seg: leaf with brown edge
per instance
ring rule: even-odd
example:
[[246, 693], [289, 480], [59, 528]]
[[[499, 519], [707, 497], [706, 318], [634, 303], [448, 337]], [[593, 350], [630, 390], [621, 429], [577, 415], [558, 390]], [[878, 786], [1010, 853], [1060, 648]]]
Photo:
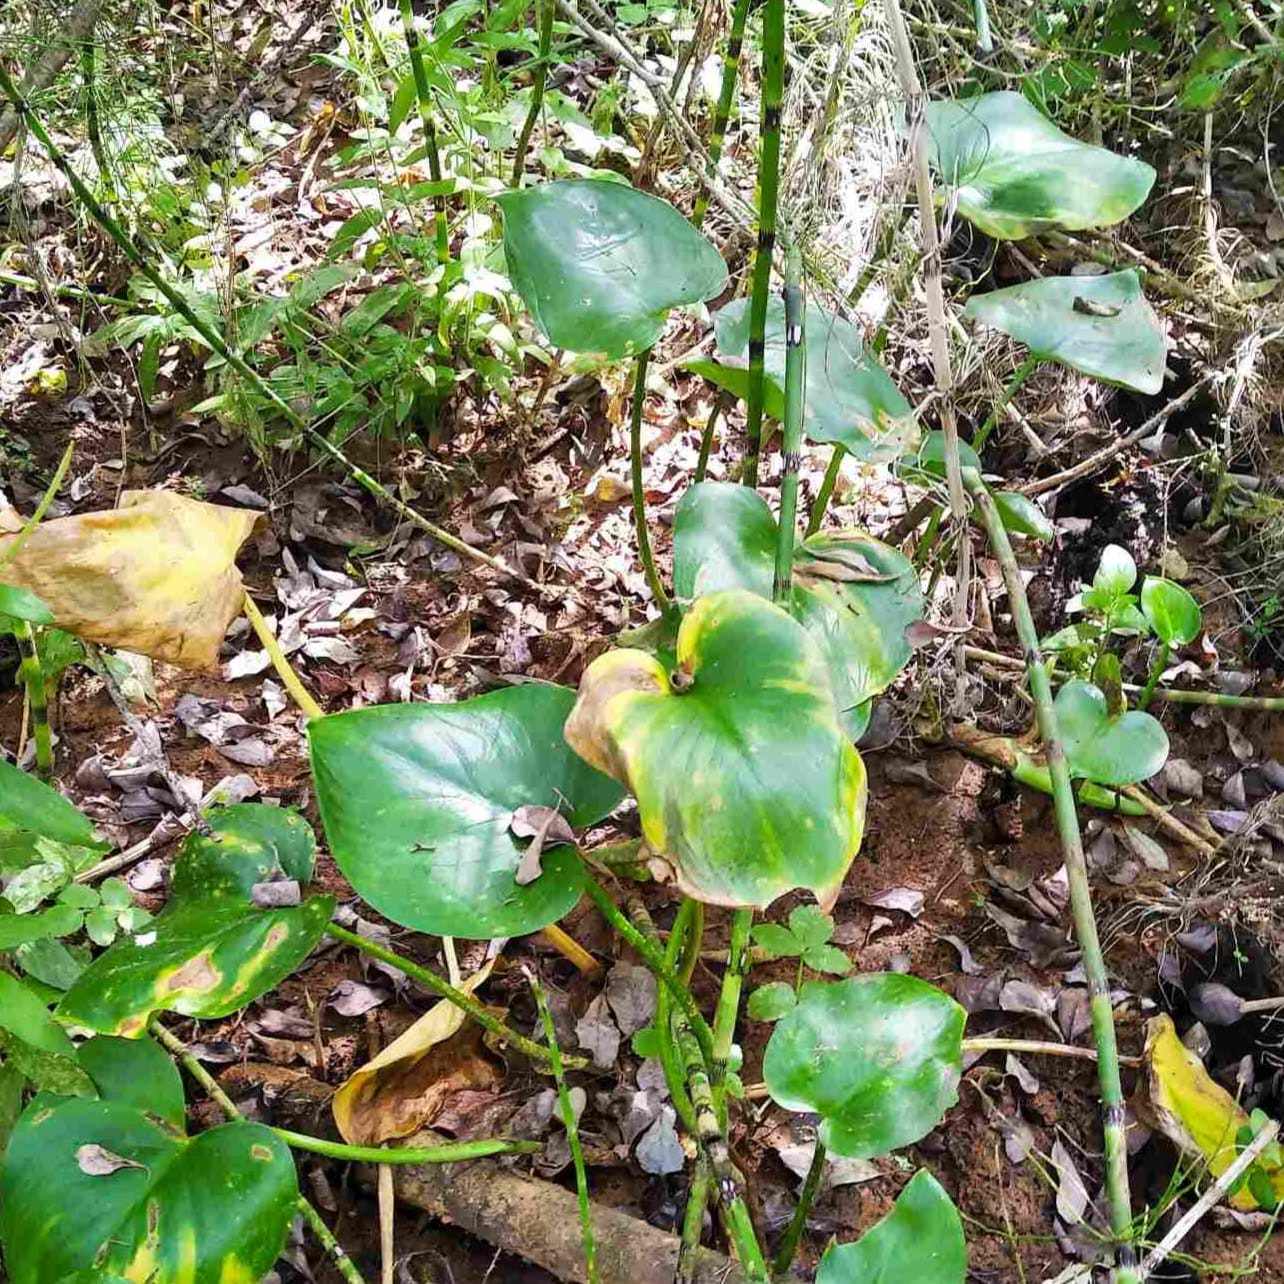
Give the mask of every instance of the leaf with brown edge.
[[[0, 582], [37, 592], [60, 628], [84, 638], [190, 668], [214, 669], [226, 628], [240, 612], [245, 590], [234, 558], [260, 518], [256, 513], [196, 501], [168, 491], [125, 491], [117, 509], [55, 519], [38, 525], [10, 563], [0, 566]], [[0, 537], [0, 559], [11, 540]]]
[[671, 865], [682, 892], [712, 904], [765, 906], [792, 889], [808, 889], [824, 904], [831, 904], [861, 841], [866, 799], [865, 766], [843, 731], [822, 653], [805, 629], [778, 607], [749, 591], [725, 591], [700, 597], [683, 619], [677, 641], [675, 680], [671, 682], [657, 661], [643, 652], [622, 649], [598, 658], [585, 673], [564, 734], [577, 753], [630, 788], [636, 797], [646, 844]]

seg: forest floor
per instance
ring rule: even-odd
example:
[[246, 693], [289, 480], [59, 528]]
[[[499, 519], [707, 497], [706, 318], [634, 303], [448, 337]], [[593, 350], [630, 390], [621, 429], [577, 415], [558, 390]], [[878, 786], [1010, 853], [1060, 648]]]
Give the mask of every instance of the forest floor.
[[[78, 449], [54, 515], [112, 507], [123, 490], [163, 486], [265, 514], [241, 562], [249, 591], [288, 636], [302, 677], [328, 712], [395, 700], [453, 700], [531, 678], [575, 685], [588, 663], [647, 615], [628, 506], [626, 380], [609, 373], [556, 380], [533, 418], [461, 392], [449, 439], [430, 453], [356, 439], [348, 449], [362, 464], [468, 542], [523, 566], [556, 593], [531, 595], [399, 524], [342, 474], [297, 454], [256, 455], [238, 433], [188, 409], [205, 395], [190, 357], [172, 358], [151, 405], [128, 393], [130, 373], [118, 355], [76, 364], [49, 310], [30, 294], [0, 285], [0, 479], [26, 512], [70, 437]], [[859, 971], [906, 970], [952, 992], [969, 1011], [968, 1033], [1090, 1045], [1085, 984], [1068, 926], [1065, 879], [1050, 800], [1016, 787], [1003, 774], [924, 734], [928, 714], [952, 680], [950, 639], [928, 645], [880, 707], [862, 745], [872, 782], [865, 842], [837, 901], [834, 940]], [[1066, 1224], [1077, 1173], [1099, 1221], [1102, 1147], [1094, 1069], [1090, 1061], [989, 1052], [966, 1066], [957, 1105], [911, 1155], [845, 1164], [814, 1208], [799, 1266], [809, 1271], [832, 1234], [847, 1240], [885, 1214], [914, 1166], [932, 1169], [964, 1214], [972, 1279], [990, 1284], [1071, 1282], [1093, 1257], [1091, 1234]], [[1141, 1054], [1145, 1019], [1161, 1009], [1192, 1025], [1181, 984], [1213, 976], [1249, 999], [1284, 993], [1284, 833], [1276, 821], [1208, 859], [1141, 821], [1138, 844], [1118, 819], [1084, 813], [1123, 1054]], [[1284, 630], [1268, 628], [1250, 585], [1284, 578], [1263, 550], [1261, 516], [1209, 530], [1205, 481], [1181, 463], [1188, 433], [1213, 434], [1224, 406], [1208, 394], [1168, 422], [1157, 452], [1133, 451], [1055, 497], [1056, 547], [1026, 571], [1040, 629], [1061, 627], [1063, 606], [1111, 541], [1184, 581], [1205, 604], [1206, 635], [1183, 655], [1187, 677], [1231, 689], [1242, 672], [1267, 694], [1284, 668]], [[233, 1019], [175, 1027], [250, 1115], [326, 1134], [333, 1089], [426, 1010], [427, 994], [331, 943], [277, 991]], [[525, 1031], [537, 1020], [518, 962], [537, 957], [566, 1046], [619, 1038], [617, 1051], [574, 1079], [588, 1094], [581, 1123], [594, 1197], [669, 1229], [679, 1224], [691, 1165], [671, 1162], [662, 1100], [649, 1069], [628, 1047], [645, 994], [600, 1004], [604, 976], [586, 977], [538, 936], [509, 943], [485, 995]], [[232, 630], [219, 673], [195, 674], [156, 664], [151, 695], [136, 711], [158, 728], [171, 768], [198, 790], [297, 806], [320, 831], [301, 721], [247, 630]], [[1050, 447], [1052, 467], [1008, 424], [986, 467], [1013, 482], [1066, 466], [1135, 425], [1211, 370], [1232, 371], [1239, 352], [1195, 301], [1168, 301], [1176, 380], [1154, 400], [1116, 393], [1086, 402], [1077, 377], [1048, 373], [1029, 383], [1022, 414]], [[138, 774], [135, 740], [98, 676], [69, 670], [53, 711], [59, 783], [122, 848], [147, 837], [173, 808], [161, 779]], [[1262, 812], [1284, 783], [1284, 721], [1168, 705], [1160, 710], [1179, 764], [1162, 782], [1180, 815], [1217, 841], [1202, 812]], [[462, 1139], [518, 1128], [547, 1142], [543, 1155], [511, 1162], [574, 1189], [569, 1156], [545, 1077], [477, 1046], [424, 1093], [423, 1124]], [[814, 1142], [813, 1121], [781, 1111], [755, 1090], [770, 1025], [742, 1020], [744, 1102], [730, 1138], [768, 1237], [786, 1225]], [[711, 396], [697, 378], [669, 365], [704, 337], [691, 319], [674, 323], [656, 354], [660, 378], [646, 405], [646, 495], [662, 565], [673, 509], [694, 463]], [[536, 1284], [554, 1277], [403, 1207], [396, 1229], [407, 1280]], [[1224, 1215], [1205, 1219], [1163, 1278], [1284, 1278], [1281, 1240]], [[1274, 1114], [1284, 1087], [1284, 1018], [1269, 1016], [1210, 1031], [1209, 1071]], [[341, 1164], [308, 1158], [310, 1190], [369, 1279], [378, 1275], [378, 1235], [373, 1192]], [[1274, 206], [1260, 190], [1246, 203], [1254, 160], [1231, 140], [1215, 173], [1226, 221], [1252, 254], [1278, 254]], [[913, 500], [886, 469], [851, 466], [842, 478], [829, 521], [886, 534]], [[1237, 466], [1270, 484], [1284, 472], [1284, 392], [1278, 366], [1252, 375], [1253, 432]], [[306, 166], [290, 162], [288, 142], [261, 182], [271, 234], [248, 253], [307, 256], [290, 211]], [[291, 87], [297, 106], [281, 115], [301, 134], [338, 84], [309, 60], [325, 44], [320, 27], [259, 98]], [[967, 701], [973, 720], [1010, 731], [1029, 724], [1009, 669], [975, 661]], [[1177, 1163], [1171, 1147], [1131, 1116], [1136, 1207], [1159, 1202]], [[630, 955], [587, 902], [561, 924], [628, 989]], [[968, 641], [1017, 656], [996, 567], [980, 556], [985, 617]], [[125, 875], [141, 905], [163, 905], [172, 843], [159, 845]], [[36, 242], [54, 251], [65, 237], [65, 206], [25, 177]], [[25, 716], [20, 692], [0, 692], [0, 745], [17, 747]], [[278, 1266], [282, 1281], [339, 1278], [307, 1248]], [[440, 942], [392, 927], [395, 948], [436, 968]], [[650, 883], [645, 896], [661, 929], [672, 921], [678, 894]], [[718, 440], [711, 477], [739, 456], [736, 416]], [[323, 849], [317, 880], [347, 901], [353, 894]], [[749, 984], [793, 979], [793, 962], [758, 963]], [[813, 450], [804, 462], [804, 494], [814, 494], [827, 457]], [[704, 948], [726, 950], [726, 916], [712, 910]], [[717, 960], [696, 969], [697, 997], [713, 1001]], [[635, 834], [636, 814], [623, 811], [597, 837]], [[1190, 263], [1174, 238], [1163, 266], [1184, 280]], [[40, 392], [37, 372], [61, 367], [68, 386]], [[460, 942], [464, 973], [480, 964], [485, 946]], [[976, 263], [980, 250], [956, 242], [952, 268]], [[1155, 215], [1147, 250], [1164, 244], [1163, 216]], [[1189, 154], [1151, 157], [1179, 175]], [[786, 898], [768, 916], [780, 922], [801, 898]], [[1128, 1094], [1142, 1090], [1135, 1067], [1123, 1070]]]

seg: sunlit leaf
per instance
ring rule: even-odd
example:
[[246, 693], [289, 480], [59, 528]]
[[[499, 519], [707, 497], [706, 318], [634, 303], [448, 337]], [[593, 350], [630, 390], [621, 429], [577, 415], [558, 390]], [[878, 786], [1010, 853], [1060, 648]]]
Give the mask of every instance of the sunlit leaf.
[[[861, 459], [876, 460], [893, 459], [916, 434], [911, 408], [878, 360], [865, 349], [858, 329], [815, 304], [808, 305], [806, 327], [806, 378], [803, 428], [808, 439], [817, 443], [840, 443]], [[692, 358], [685, 365], [743, 400], [748, 392], [749, 300], [740, 298], [725, 305], [716, 315], [716, 358]], [[784, 417], [785, 329], [783, 301], [774, 293], [769, 301], [766, 326], [764, 412], [778, 422]]]
[[967, 1274], [967, 1256], [962, 1220], [952, 1201], [928, 1170], [920, 1170], [901, 1191], [891, 1212], [851, 1244], [832, 1244], [823, 1256], [816, 1275], [816, 1284], [934, 1284], [964, 1284]]
[[514, 810], [527, 804], [560, 808], [576, 830], [596, 822], [618, 805], [623, 791], [570, 752], [561, 731], [575, 701], [572, 690], [547, 684], [528, 683], [452, 705], [407, 704], [374, 706], [317, 720], [308, 726], [313, 770], [325, 832], [335, 859], [354, 888], [371, 906], [395, 922], [435, 934], [485, 939], [534, 932], [564, 915], [582, 895], [584, 871], [573, 846], [545, 849], [540, 877], [521, 887], [514, 878], [529, 840], [516, 838], [509, 827]]
[[1072, 776], [1089, 780], [1101, 785], [1119, 787], [1149, 778], [1162, 767], [1169, 754], [1169, 741], [1161, 723], [1145, 712], [1133, 710], [1111, 718], [1105, 693], [1091, 683], [1075, 681], [1064, 684], [1055, 696], [1055, 710], [1066, 759]]
[[0, 970], [0, 1048], [6, 1061], [40, 1088], [66, 1093], [90, 1096], [93, 1092], [89, 1079], [77, 1063], [74, 1046], [63, 1029], [51, 1016], [46, 1006], [25, 984], [6, 972]]
[[612, 359], [638, 353], [652, 346], [663, 330], [669, 309], [710, 299], [725, 289], [727, 267], [714, 247], [672, 205], [620, 183], [603, 180], [566, 180], [529, 187], [496, 197], [503, 212], [505, 253], [510, 277], [540, 329], [553, 345], [576, 352], [601, 353]]
[[47, 625], [54, 623], [54, 616], [51, 610], [34, 592], [16, 585], [0, 583], [0, 614], [9, 616], [38, 625]]
[[1049, 543], [1055, 536], [1055, 528], [1039, 506], [1019, 492], [993, 492], [993, 498], [1003, 524], [1008, 531]]
[[1084, 374], [1150, 395], [1162, 390], [1166, 352], [1163, 329], [1144, 296], [1138, 272], [1132, 269], [1105, 275], [1045, 277], [1000, 290], [973, 295], [965, 309], [965, 316], [996, 328], [1025, 344], [1040, 359], [1060, 362]]
[[[797, 544], [791, 613], [803, 625], [824, 656], [845, 729], [851, 738], [858, 739], [869, 719], [868, 700], [888, 687], [913, 654], [904, 630], [923, 615], [923, 599], [914, 567], [899, 551], [858, 530], [821, 533]], [[736, 587], [771, 598], [777, 525], [764, 499], [749, 487], [708, 481], [689, 488], [678, 505], [674, 520], [674, 590], [681, 601]]]
[[1168, 579], [1157, 577], [1146, 577], [1141, 594], [1141, 610], [1158, 638], [1170, 646], [1184, 646], [1195, 640], [1199, 635], [1202, 625], [1202, 611], [1196, 599], [1182, 586]]
[[[49, 608], [59, 627], [94, 642], [119, 647], [188, 667], [213, 668], [228, 625], [242, 609], [243, 585], [234, 557], [260, 517], [251, 511], [204, 503], [167, 491], [126, 491], [116, 509], [54, 519], [39, 524], [13, 560], [0, 568], [0, 581], [36, 592]], [[0, 536], [0, 556], [11, 537]]]
[[942, 177], [960, 213], [988, 235], [1000, 239], [1021, 239], [1050, 229], [1075, 230], [1105, 227], [1120, 222], [1142, 204], [1155, 180], [1155, 171], [1146, 163], [1081, 142], [1063, 133], [1020, 94], [1004, 90], [975, 97], [928, 103], [927, 120], [933, 166]]
[[1108, 544], [1103, 550], [1094, 576], [1093, 587], [1108, 595], [1117, 597], [1128, 592], [1136, 582], [1137, 570], [1135, 562], [1127, 550], [1116, 544]]
[[917, 977], [895, 973], [868, 973], [837, 982], [809, 982], [802, 987], [797, 1006], [775, 1026], [762, 1069], [771, 1098], [784, 1108], [818, 1113], [823, 1118], [817, 1136], [832, 1153], [856, 1158], [871, 1157], [918, 1140], [935, 1127], [956, 1098], [961, 1069], [961, 1040], [966, 1013], [953, 999]]
[[[254, 1284], [271, 1268], [285, 1241], [298, 1196], [294, 1164], [287, 1147], [266, 1126], [231, 1122], [189, 1139], [127, 1104], [101, 1100], [68, 1100], [41, 1094], [31, 1102], [13, 1132], [3, 1173], [0, 1230], [11, 1284], [57, 1284], [81, 1271], [85, 1280], [118, 1274], [127, 1280], [174, 1284]], [[118, 1169], [97, 1175], [85, 1155], [105, 1152], [119, 1162]]]
[[316, 844], [315, 835], [306, 820], [292, 809], [251, 803], [218, 808], [208, 813], [208, 835], [193, 834], [184, 843], [172, 869], [171, 896], [186, 901], [204, 897], [229, 896], [242, 903], [250, 899], [255, 885], [285, 878], [307, 883], [312, 877]]
[[789, 615], [752, 593], [731, 590], [700, 597], [683, 619], [677, 644], [678, 683], [649, 655], [632, 649], [608, 652], [584, 673], [576, 706], [566, 725], [566, 740], [587, 760], [629, 786], [637, 799], [644, 837], [651, 849], [670, 863], [682, 892], [713, 904], [764, 906], [793, 888], [811, 890], [822, 903], [831, 903], [860, 844], [866, 800], [865, 768], [842, 730], [821, 651]]

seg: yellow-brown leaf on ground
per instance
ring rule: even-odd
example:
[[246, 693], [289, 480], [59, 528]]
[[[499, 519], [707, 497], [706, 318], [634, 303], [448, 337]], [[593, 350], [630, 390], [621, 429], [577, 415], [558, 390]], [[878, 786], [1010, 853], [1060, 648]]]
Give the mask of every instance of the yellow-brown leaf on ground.
[[[53, 613], [58, 627], [91, 641], [120, 648], [190, 668], [214, 668], [226, 629], [241, 609], [245, 590], [234, 558], [261, 516], [250, 511], [200, 502], [164, 490], [125, 491], [119, 508], [51, 520], [38, 526], [10, 563], [0, 565], [0, 582], [21, 586], [38, 595]], [[0, 537], [0, 563], [10, 538]]]
[[[468, 1021], [464, 1013], [448, 1000], [441, 1000], [370, 1062], [356, 1070], [335, 1093], [331, 1108], [340, 1134], [348, 1144], [369, 1146], [404, 1137], [432, 1124], [452, 1095], [464, 1089], [498, 1091], [502, 1085], [502, 1073], [483, 1051], [481, 1027]], [[463, 981], [460, 988], [471, 993], [490, 975], [492, 963]]]
[[[1235, 1160], [1240, 1129], [1251, 1126], [1249, 1117], [1232, 1096], [1209, 1076], [1200, 1058], [1182, 1043], [1170, 1017], [1162, 1014], [1148, 1021], [1144, 1057], [1146, 1080], [1144, 1098], [1137, 1103], [1145, 1121], [1169, 1138], [1183, 1153], [1204, 1164], [1211, 1177], [1219, 1176]], [[1246, 1182], [1227, 1201], [1242, 1212], [1257, 1209], [1260, 1205]], [[1278, 1200], [1284, 1197], [1284, 1171], [1259, 1161], [1252, 1167], [1264, 1170]]]

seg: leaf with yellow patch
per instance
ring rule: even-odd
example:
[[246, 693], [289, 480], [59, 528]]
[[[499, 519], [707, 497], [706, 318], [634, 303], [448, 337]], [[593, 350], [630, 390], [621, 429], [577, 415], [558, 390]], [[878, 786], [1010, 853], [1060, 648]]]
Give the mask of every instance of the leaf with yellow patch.
[[[298, 1197], [295, 1167], [287, 1147], [265, 1126], [230, 1122], [190, 1139], [132, 1106], [117, 1101], [66, 1099], [41, 1094], [33, 1100], [15, 1127], [7, 1152], [0, 1202], [0, 1234], [11, 1284], [60, 1284], [68, 1279], [101, 1280], [120, 1277], [134, 1284], [248, 1284], [265, 1276], [283, 1246]], [[111, 1156], [110, 1163], [86, 1162], [90, 1156]]]
[[[334, 1094], [331, 1111], [343, 1140], [355, 1145], [374, 1145], [411, 1135], [434, 1121], [449, 1094], [462, 1089], [498, 1089], [503, 1078], [481, 1052], [481, 1027], [466, 1024], [465, 1012], [444, 999], [433, 1006], [374, 1059], [357, 1069]], [[467, 978], [459, 988], [471, 994], [490, 976], [491, 963]]]
[[865, 767], [844, 732], [822, 654], [807, 632], [783, 610], [748, 591], [727, 591], [699, 598], [683, 620], [677, 640], [677, 669], [672, 683], [653, 656], [625, 649], [598, 658], [585, 673], [564, 734], [577, 753], [630, 788], [637, 798], [645, 840], [672, 865], [681, 891], [708, 903], [762, 907], [791, 890], [808, 889], [824, 904], [832, 903], [861, 841], [866, 801]]
[[[0, 565], [0, 582], [37, 592], [60, 628], [94, 642], [117, 647], [190, 668], [213, 669], [227, 627], [240, 611], [245, 591], [234, 561], [260, 516], [246, 510], [214, 505], [159, 490], [124, 492], [119, 508], [51, 520], [38, 525], [10, 563]], [[0, 560], [13, 537], [0, 537]]]

